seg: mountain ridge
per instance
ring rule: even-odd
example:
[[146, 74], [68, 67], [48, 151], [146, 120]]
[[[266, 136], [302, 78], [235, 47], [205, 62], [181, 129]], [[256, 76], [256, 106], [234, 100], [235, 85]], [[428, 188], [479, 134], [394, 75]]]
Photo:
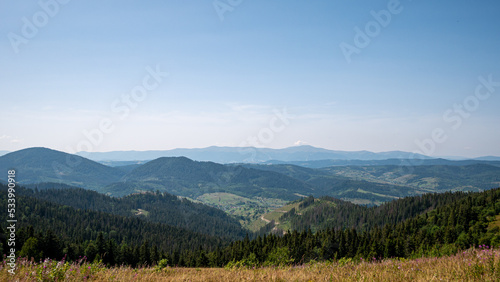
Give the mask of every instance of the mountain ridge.
[[406, 158], [429, 159], [430, 157], [424, 155], [401, 151], [395, 151], [381, 152], [377, 153], [364, 150], [360, 151], [348, 151], [332, 150], [315, 147], [308, 145], [303, 145], [279, 149], [248, 147], [220, 147], [214, 146], [203, 148], [195, 148], [191, 149], [181, 148], [166, 150], [128, 151], [94, 152], [79, 152], [76, 154], [97, 161], [137, 161], [152, 160], [161, 157], [171, 157], [184, 156], [197, 161], [212, 161], [218, 163], [258, 163], [272, 160], [283, 161], [305, 161], [331, 159], [360, 160], [377, 160], [393, 158]]
[[[403, 166], [394, 164], [388, 165], [356, 166], [334, 166], [310, 169], [289, 164], [281, 165], [259, 164], [222, 164], [209, 161], [196, 161], [186, 157], [162, 157], [146, 163], [133, 165], [126, 167], [110, 167], [85, 158], [45, 148], [38, 147], [16, 151], [0, 157], [0, 170], [16, 169], [16, 181], [21, 184], [49, 182], [61, 183], [93, 190], [117, 197], [149, 191], [159, 191], [194, 199], [211, 197], [217, 193], [229, 193], [233, 195], [261, 201], [264, 206], [272, 205], [274, 200], [288, 201], [311, 195], [315, 197], [330, 196], [360, 204], [375, 205], [398, 198], [429, 192], [442, 192], [450, 190], [478, 191], [500, 186], [500, 165], [496, 165], [477, 163], [467, 167], [463, 166], [437, 165]], [[0, 176], [0, 181], [7, 181], [7, 174]], [[432, 158], [426, 162], [438, 162]], [[305, 149], [318, 150], [312, 146]]]
[[[162, 157], [149, 162], [134, 169], [122, 178], [123, 183], [131, 185], [139, 184], [150, 189], [157, 189], [178, 195], [194, 198], [206, 193], [227, 192], [242, 196], [257, 196], [271, 198], [277, 195], [290, 200], [299, 198], [294, 193], [312, 193], [313, 189], [310, 185], [282, 174], [274, 172], [258, 170], [235, 165], [224, 165], [212, 162], [202, 161], [195, 161], [185, 157]], [[117, 192], [115, 188], [123, 187], [122, 183], [116, 183], [104, 190]]]

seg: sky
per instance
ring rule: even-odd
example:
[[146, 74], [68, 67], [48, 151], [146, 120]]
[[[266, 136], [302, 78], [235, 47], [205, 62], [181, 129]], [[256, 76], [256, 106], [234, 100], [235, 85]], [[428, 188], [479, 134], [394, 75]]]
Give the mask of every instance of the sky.
[[426, 1], [396, 0], [382, 1], [358, 0], [318, 1], [278, 0], [273, 1], [251, 0], [156, 1], [120, 0], [97, 1], [55, 0], [25, 1], [3, 0], [0, 5], [0, 150], [13, 151], [29, 147], [46, 147], [72, 153], [77, 151], [158, 150], [215, 146], [247, 146], [277, 148], [304, 145], [347, 151], [367, 150], [376, 152], [398, 150], [421, 153], [432, 156], [453, 156], [476, 157], [490, 155], [500, 156], [500, 35], [500, 1], [490, 0], [477, 2], [460, 0]]

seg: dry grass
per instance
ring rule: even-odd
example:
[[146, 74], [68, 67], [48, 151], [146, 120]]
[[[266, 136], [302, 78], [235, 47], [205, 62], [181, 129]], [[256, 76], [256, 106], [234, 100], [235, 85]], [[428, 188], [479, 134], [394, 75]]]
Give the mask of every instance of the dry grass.
[[105, 268], [101, 265], [82, 262], [72, 264], [61, 262], [47, 261], [38, 265], [25, 260], [18, 261], [18, 268], [14, 277], [7, 272], [8, 268], [4, 263], [0, 271], [0, 281], [69, 281], [392, 281], [442, 281], [496, 281], [500, 280], [500, 251], [483, 248], [466, 251], [453, 256], [438, 258], [425, 258], [410, 260], [403, 260], [393, 259], [371, 262], [361, 261], [356, 263], [348, 261], [318, 263], [280, 268], [271, 267], [252, 269], [241, 268], [235, 269], [211, 268], [178, 268], [166, 267], [162, 269], [154, 268], [143, 268], [135, 269], [127, 267]]

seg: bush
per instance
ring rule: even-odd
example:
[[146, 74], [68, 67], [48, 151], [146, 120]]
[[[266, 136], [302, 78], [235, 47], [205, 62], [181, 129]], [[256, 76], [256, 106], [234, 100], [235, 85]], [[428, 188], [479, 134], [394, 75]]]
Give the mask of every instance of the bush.
[[168, 260], [166, 259], [162, 259], [162, 261], [161, 259], [155, 267], [156, 272], [157, 271], [161, 271], [162, 270], [168, 266]]
[[290, 255], [289, 250], [287, 247], [283, 247], [279, 248], [276, 248], [272, 251], [269, 254], [264, 264], [266, 266], [285, 266], [290, 264], [294, 261], [293, 260]]
[[259, 266], [259, 262], [255, 254], [253, 253], [252, 252], [249, 256], [241, 260], [237, 261], [234, 260], [229, 262], [225, 267], [225, 269], [242, 268], [250, 268]]

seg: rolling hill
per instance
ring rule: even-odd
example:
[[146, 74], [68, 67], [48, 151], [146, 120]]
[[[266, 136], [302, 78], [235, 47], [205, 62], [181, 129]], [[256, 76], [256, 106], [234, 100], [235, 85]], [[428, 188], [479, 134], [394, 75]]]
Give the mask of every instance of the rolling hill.
[[[431, 192], [460, 191], [480, 191], [500, 186], [500, 168], [494, 162], [476, 163], [482, 161], [462, 161], [448, 165], [427, 165], [411, 166], [389, 165], [375, 165], [379, 163], [389, 163], [401, 160], [371, 161], [349, 161], [353, 163], [363, 164], [367, 162], [371, 165], [332, 166], [324, 168], [309, 168], [287, 164], [228, 164], [194, 161], [184, 157], [162, 157], [146, 163], [123, 163], [127, 166], [111, 167], [77, 156], [44, 148], [31, 148], [10, 153], [0, 157], [0, 170], [16, 169], [18, 182], [22, 184], [49, 182], [63, 183], [121, 197], [129, 194], [147, 191], [160, 191], [203, 201], [210, 199], [210, 205], [233, 211], [239, 209], [234, 202], [227, 201], [225, 206], [213, 201], [217, 193], [232, 194], [234, 198], [243, 197], [243, 202], [261, 203], [255, 207], [267, 209], [277, 204], [276, 200], [285, 201], [295, 200], [310, 195], [316, 197], [329, 196], [361, 204], [376, 205], [399, 198]], [[293, 148], [301, 155], [306, 148], [313, 152], [322, 152], [323, 149], [302, 146]], [[423, 162], [436, 163], [450, 163], [450, 161], [430, 159]], [[0, 181], [6, 181], [6, 175], [0, 175]], [[456, 165], [457, 163], [470, 165]]]
[[271, 231], [281, 233], [295, 230], [300, 231], [306, 231], [310, 229], [314, 232], [321, 230], [344, 228], [355, 228], [361, 231], [365, 231], [375, 227], [390, 224], [394, 225], [406, 220], [417, 216], [429, 211], [434, 210], [468, 197], [471, 194], [464, 192], [445, 192], [447, 193], [426, 194], [399, 199], [376, 206], [370, 207], [355, 205], [355, 204], [327, 196], [319, 198], [309, 197], [292, 202], [277, 210], [263, 215], [264, 219], [273, 220], [272, 224], [269, 224], [261, 229], [261, 233], [267, 233]]
[[[21, 184], [37, 183], [42, 182], [49, 182], [64, 183], [70, 185], [83, 187], [96, 190], [109, 184], [120, 180], [125, 172], [119, 169], [106, 166], [82, 157], [50, 149], [36, 147], [38, 148], [30, 148], [10, 153], [0, 157], [0, 171], [6, 171], [12, 169], [16, 169], [16, 181]], [[0, 175], [0, 179], [6, 180], [7, 174], [5, 173]]]
[[310, 185], [315, 188], [314, 193], [309, 194], [316, 197], [329, 196], [353, 202], [359, 204], [372, 205], [376, 205], [399, 198], [419, 194], [419, 190], [406, 185], [377, 181], [371, 181], [361, 178], [353, 178], [348, 175], [339, 175], [332, 173], [326, 169], [314, 169], [291, 165], [257, 165], [247, 164], [246, 167], [251, 167], [255, 169], [267, 170], [283, 174], [301, 181]]
[[164, 157], [149, 162], [134, 169], [122, 178], [122, 182], [113, 184], [107, 187], [102, 191], [117, 195], [123, 195], [148, 190], [156, 190], [165, 191], [177, 195], [193, 198], [209, 193], [222, 192], [231, 193], [245, 197], [255, 197], [276, 198], [290, 200], [298, 199], [297, 194], [306, 195], [314, 193], [313, 187], [301, 181], [276, 172], [259, 170], [240, 166], [224, 165], [211, 162], [197, 162], [184, 157], [168, 158]]
[[500, 186], [500, 167], [484, 164], [472, 164], [474, 165], [456, 166], [443, 165], [423, 166], [406, 167], [394, 166], [373, 166], [355, 167], [351, 166], [345, 167], [333, 167], [322, 169], [333, 174], [344, 176], [354, 179], [358, 179], [373, 182], [388, 183], [396, 185], [402, 185], [411, 187], [420, 191], [427, 192], [464, 191], [480, 191], [489, 189]]
[[487, 164], [477, 163], [470, 165], [431, 165], [409, 166], [385, 165], [351, 166], [335, 166], [318, 169], [308, 168], [289, 164], [267, 165], [245, 164], [246, 167], [277, 172], [304, 182], [315, 188], [315, 193], [311, 194], [316, 197], [325, 196], [330, 196], [360, 204], [376, 205], [399, 198], [432, 192], [439, 193], [450, 191], [482, 191], [500, 186], [500, 167]]

